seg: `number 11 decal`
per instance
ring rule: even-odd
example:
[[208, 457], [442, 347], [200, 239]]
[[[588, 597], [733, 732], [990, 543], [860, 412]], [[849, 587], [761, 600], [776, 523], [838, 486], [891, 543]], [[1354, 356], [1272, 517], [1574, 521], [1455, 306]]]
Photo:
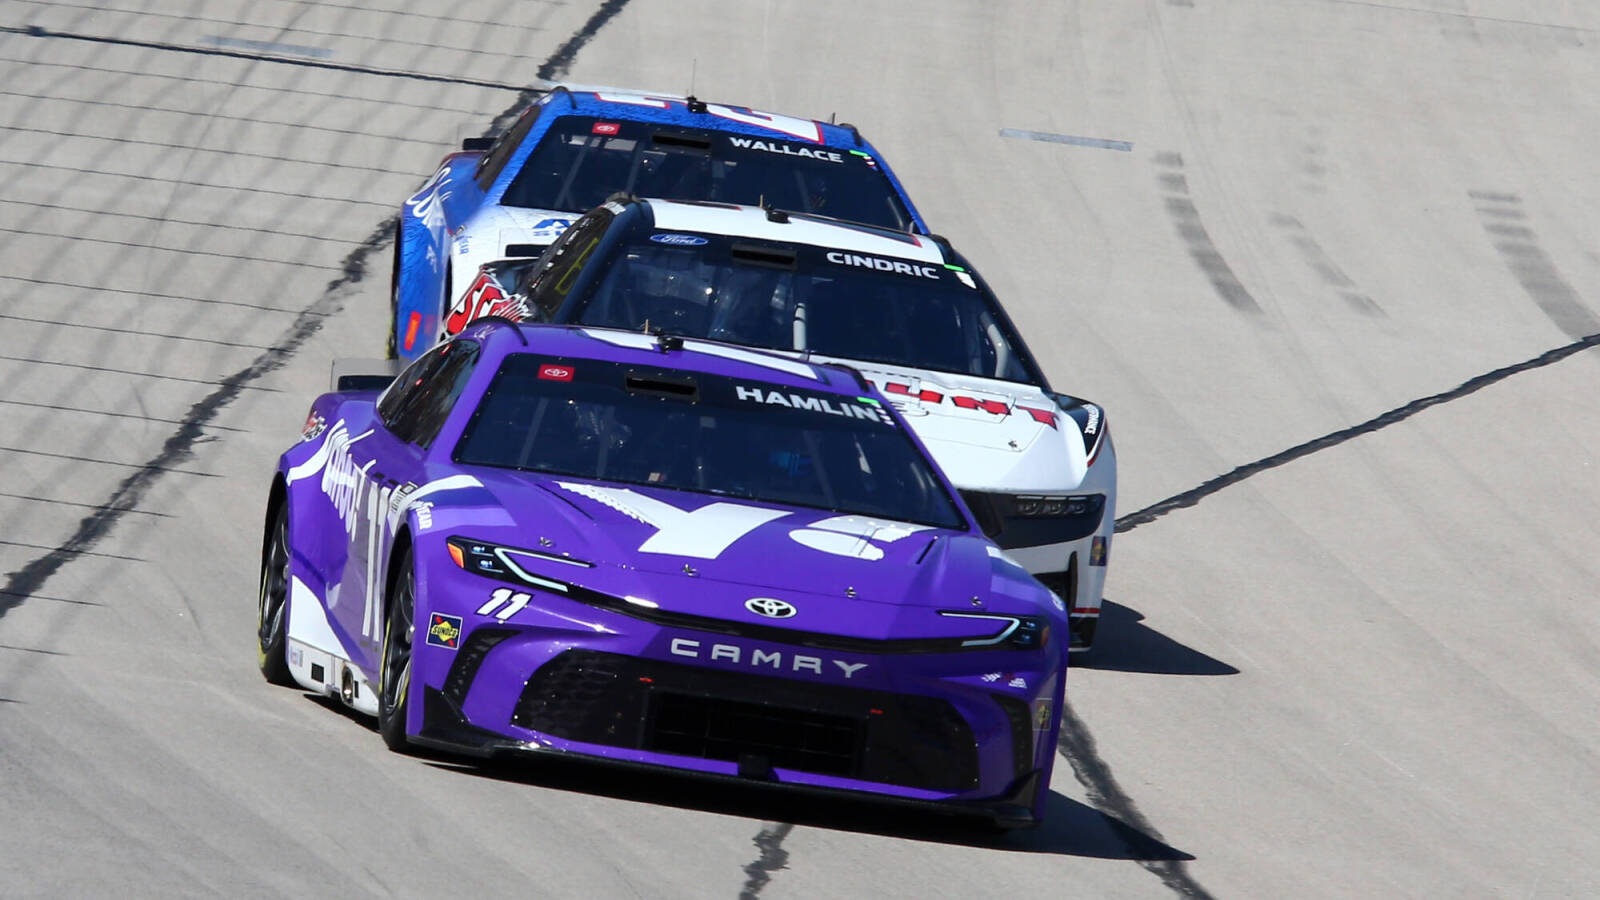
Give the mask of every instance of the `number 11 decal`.
[[490, 600], [477, 609], [477, 614], [487, 616], [491, 615], [503, 622], [508, 620], [527, 606], [531, 601], [531, 596], [524, 592], [514, 592], [506, 588], [499, 588], [492, 592]]

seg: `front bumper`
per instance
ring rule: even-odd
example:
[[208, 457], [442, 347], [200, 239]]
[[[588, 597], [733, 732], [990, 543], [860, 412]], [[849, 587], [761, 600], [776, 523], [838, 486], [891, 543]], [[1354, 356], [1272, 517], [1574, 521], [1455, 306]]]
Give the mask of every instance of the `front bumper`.
[[1030, 518], [1013, 514], [1016, 494], [963, 489], [962, 496], [985, 532], [1002, 550], [1061, 599], [1070, 621], [1070, 652], [1084, 652], [1092, 648], [1102, 607], [1106, 571], [1114, 525], [1114, 495], [1088, 492], [1081, 495], [1092, 499], [1084, 514], [1046, 519]]
[[[1058, 653], [986, 652], [880, 655], [849, 653], [673, 628], [587, 607], [579, 622], [566, 601], [552, 597], [545, 624], [516, 627], [474, 616], [456, 648], [421, 647], [415, 662], [409, 733], [417, 743], [477, 755], [511, 752], [564, 753], [704, 775], [929, 804], [951, 812], [985, 814], [1008, 828], [1030, 824], [1036, 815], [1041, 784], [1048, 784], [1059, 713], [1061, 657]], [[683, 658], [692, 647], [701, 657]]]

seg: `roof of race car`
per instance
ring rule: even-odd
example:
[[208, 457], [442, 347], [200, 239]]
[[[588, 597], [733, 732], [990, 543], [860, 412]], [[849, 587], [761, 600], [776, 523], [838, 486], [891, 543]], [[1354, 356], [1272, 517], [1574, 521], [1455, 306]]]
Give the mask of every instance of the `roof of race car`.
[[686, 231], [793, 243], [943, 264], [946, 260], [943, 250], [934, 240], [914, 234], [837, 221], [790, 212], [783, 221], [773, 221], [762, 208], [718, 203], [650, 199], [644, 201], [651, 208], [656, 229], [671, 231]]
[[857, 130], [850, 127], [707, 101], [705, 112], [689, 112], [688, 98], [676, 94], [572, 85], [565, 85], [542, 98], [540, 104], [569, 103], [573, 114], [621, 118], [769, 137], [780, 136], [784, 139], [797, 139], [826, 146], [875, 152]]
[[663, 368], [683, 369], [739, 378], [749, 378], [788, 384], [802, 384], [810, 389], [855, 396], [866, 390], [843, 367], [811, 364], [792, 358], [712, 341], [682, 339], [682, 349], [664, 353], [659, 335], [606, 328], [553, 325], [520, 324], [493, 320], [474, 323], [461, 333], [488, 346], [492, 340], [506, 353], [522, 353], [637, 362], [638, 351], [646, 351], [658, 359]]

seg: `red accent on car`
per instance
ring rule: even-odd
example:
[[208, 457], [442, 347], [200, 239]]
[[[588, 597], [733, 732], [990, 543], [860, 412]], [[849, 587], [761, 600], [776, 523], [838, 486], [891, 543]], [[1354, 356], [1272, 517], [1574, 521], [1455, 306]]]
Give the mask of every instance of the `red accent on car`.
[[979, 409], [998, 416], [1005, 416], [1010, 414], [1010, 408], [1002, 402], [991, 400], [981, 400], [972, 397], [952, 395], [951, 400], [956, 407], [967, 409]]
[[615, 135], [619, 133], [620, 127], [618, 123], [604, 122], [595, 122], [592, 127], [592, 134], [609, 135]]
[[572, 381], [575, 373], [570, 367], [552, 364], [542, 365], [537, 378], [545, 380], [552, 380], [566, 382]]
[[889, 382], [884, 385], [887, 392], [908, 396], [913, 396], [923, 402], [937, 404], [943, 400], [943, 395], [935, 391], [924, 389], [913, 395], [908, 384]]
[[414, 312], [410, 315], [408, 327], [404, 343], [404, 349], [409, 351], [413, 348], [421, 320], [421, 314]]
[[1057, 415], [1054, 411], [1048, 410], [1019, 406], [1017, 408], [1030, 414], [1035, 421], [1049, 426], [1053, 429], [1057, 428]]
[[496, 281], [487, 273], [481, 271], [474, 282], [453, 305], [446, 319], [446, 333], [453, 335], [458, 334], [471, 322], [489, 313], [492, 307], [506, 298]]
[[1076, 607], [1071, 610], [1071, 615], [1094, 616], [1098, 616], [1101, 611], [1100, 609], [1090, 608], [1078, 608]]

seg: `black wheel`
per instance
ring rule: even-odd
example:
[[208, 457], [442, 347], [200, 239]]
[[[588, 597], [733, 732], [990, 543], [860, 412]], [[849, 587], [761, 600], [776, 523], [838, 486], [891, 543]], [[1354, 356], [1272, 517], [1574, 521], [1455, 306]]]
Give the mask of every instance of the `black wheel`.
[[383, 645], [379, 695], [379, 731], [390, 750], [406, 752], [409, 746], [405, 732], [412, 658], [415, 607], [414, 574], [410, 553], [408, 549], [400, 561], [400, 570], [391, 600]]
[[286, 638], [289, 605], [288, 600], [290, 577], [287, 502], [280, 503], [272, 523], [262, 561], [258, 611], [258, 665], [267, 682], [290, 687], [295, 684], [286, 660]]

